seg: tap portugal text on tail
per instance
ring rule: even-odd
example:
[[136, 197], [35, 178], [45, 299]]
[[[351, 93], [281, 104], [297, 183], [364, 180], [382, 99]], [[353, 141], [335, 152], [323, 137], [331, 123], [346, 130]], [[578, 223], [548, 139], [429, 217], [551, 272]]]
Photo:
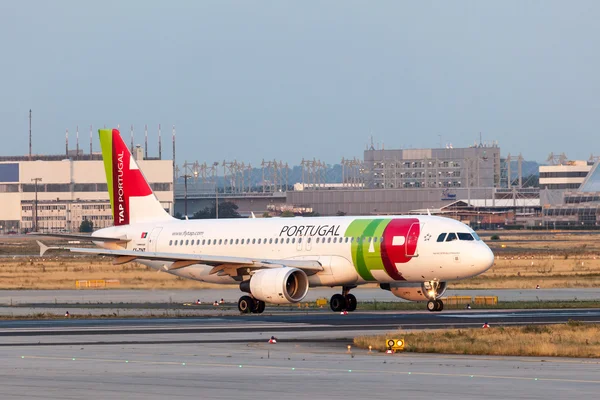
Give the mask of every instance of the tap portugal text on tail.
[[[467, 225], [455, 220], [436, 216], [332, 217], [213, 220], [180, 220], [172, 218], [162, 207], [117, 130], [101, 129], [99, 133], [114, 222], [113, 227], [98, 230], [92, 234], [92, 239], [99, 248], [66, 248], [72, 252], [113, 256], [118, 263], [135, 261], [178, 276], [211, 283], [238, 285], [244, 294], [237, 303], [241, 312], [263, 313], [266, 303], [284, 304], [302, 301], [310, 287], [324, 286], [341, 287], [341, 293], [331, 297], [330, 305], [333, 311], [355, 310], [358, 302], [349, 290], [366, 283], [379, 283], [381, 287], [404, 299], [415, 301], [426, 300], [429, 311], [441, 311], [443, 304], [440, 299], [450, 281], [473, 277], [489, 269], [493, 265], [494, 254]], [[41, 245], [42, 253], [50, 248]]]

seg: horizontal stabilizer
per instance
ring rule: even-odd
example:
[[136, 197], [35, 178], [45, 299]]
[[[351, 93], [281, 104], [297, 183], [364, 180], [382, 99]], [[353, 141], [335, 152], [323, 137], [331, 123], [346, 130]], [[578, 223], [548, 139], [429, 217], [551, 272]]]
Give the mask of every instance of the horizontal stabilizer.
[[68, 239], [75, 240], [81, 240], [101, 242], [128, 242], [132, 240], [125, 237], [104, 237], [87, 235], [79, 234], [71, 234], [49, 233], [32, 232], [27, 235], [46, 237], [51, 237]]

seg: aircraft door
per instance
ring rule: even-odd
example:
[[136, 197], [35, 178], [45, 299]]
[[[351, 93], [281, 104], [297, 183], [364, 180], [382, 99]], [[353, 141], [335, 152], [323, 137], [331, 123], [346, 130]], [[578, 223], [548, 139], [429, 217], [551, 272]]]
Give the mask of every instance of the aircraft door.
[[149, 252], [156, 252], [157, 250], [158, 239], [159, 235], [163, 228], [161, 227], [157, 227], [152, 230], [152, 231], [149, 237], [147, 245], [147, 248]]
[[413, 223], [409, 229], [405, 245], [406, 245], [406, 256], [410, 257], [414, 257], [418, 256], [418, 252], [417, 247], [420, 231], [420, 225], [417, 221], [417, 223]]

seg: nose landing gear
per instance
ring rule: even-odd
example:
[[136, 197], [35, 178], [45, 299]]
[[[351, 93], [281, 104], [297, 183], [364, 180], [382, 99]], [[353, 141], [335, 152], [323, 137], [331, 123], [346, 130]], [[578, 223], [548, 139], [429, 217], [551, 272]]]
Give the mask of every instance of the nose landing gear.
[[444, 305], [442, 300], [438, 299], [434, 300], [429, 300], [427, 303], [427, 307], [428, 311], [433, 312], [438, 312], [443, 310]]
[[330, 306], [331, 310], [337, 312], [344, 311], [355, 311], [357, 307], [357, 300], [355, 296], [349, 293], [350, 290], [357, 286], [349, 287], [344, 286], [342, 290], [342, 294], [336, 294], [331, 297], [330, 302]]
[[443, 310], [444, 304], [442, 300], [438, 298], [445, 292], [446, 286], [446, 282], [430, 281], [422, 283], [422, 290], [424, 294], [428, 297], [427, 307], [428, 311], [433, 312], [439, 312]]

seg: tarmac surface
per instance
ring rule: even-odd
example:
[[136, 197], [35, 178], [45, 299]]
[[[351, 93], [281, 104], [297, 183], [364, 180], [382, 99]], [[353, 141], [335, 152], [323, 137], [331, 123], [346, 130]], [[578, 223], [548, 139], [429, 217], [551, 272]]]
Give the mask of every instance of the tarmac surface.
[[[594, 322], [600, 321], [600, 309], [581, 310], [499, 311], [389, 312], [357, 312], [346, 315], [323, 311], [178, 319], [78, 319], [0, 322], [0, 399], [93, 399], [120, 398], [145, 400], [171, 398], [234, 399], [248, 398], [273, 399], [388, 399], [400, 397], [410, 399], [501, 399], [516, 398], [539, 399], [557, 398], [584, 399], [596, 398], [600, 387], [600, 360], [462, 356], [405, 353], [389, 355], [358, 349], [347, 349], [356, 335], [389, 331], [399, 328], [421, 329], [448, 326], [476, 326], [488, 321], [492, 328], [502, 324], [544, 323], [563, 322], [572, 319]], [[271, 336], [277, 336], [278, 344], [267, 344]]]
[[[234, 285], [228, 288], [188, 290], [122, 290], [118, 289], [102, 290], [0, 290], [0, 305], [36, 304], [43, 303], [51, 304], [56, 303], [173, 303], [193, 302], [199, 299], [204, 302], [211, 302], [222, 298], [228, 302], [237, 302], [242, 293]], [[600, 300], [600, 291], [594, 288], [590, 289], [531, 289], [465, 290], [447, 290], [444, 296], [498, 296], [500, 301], [573, 300]], [[361, 301], [404, 301], [394, 296], [391, 292], [377, 288], [357, 288], [351, 291]], [[341, 292], [339, 288], [311, 288], [304, 301], [314, 301], [319, 298], [330, 298], [333, 294]]]
[[[591, 323], [600, 323], [600, 309], [564, 309], [559, 310], [504, 310], [482, 311], [469, 310], [434, 313], [423, 311], [352, 312], [345, 315], [328, 311], [302, 311], [255, 315], [226, 315], [215, 317], [173, 318], [92, 319], [10, 320], [0, 321], [0, 346], [25, 345], [46, 345], [58, 342], [75, 344], [124, 343], [142, 343], [141, 336], [149, 343], [159, 343], [165, 335], [169, 335], [168, 343], [176, 342], [179, 334], [193, 335], [195, 343], [217, 343], [240, 340], [251, 341], [264, 339], [264, 335], [280, 334], [286, 340], [306, 339], [306, 332], [322, 338], [351, 340], [359, 332], [379, 333], [404, 329], [433, 329], [453, 327], [477, 327], [486, 322], [493, 326], [512, 325], [565, 323], [571, 319]], [[235, 336], [227, 339], [227, 335]]]

